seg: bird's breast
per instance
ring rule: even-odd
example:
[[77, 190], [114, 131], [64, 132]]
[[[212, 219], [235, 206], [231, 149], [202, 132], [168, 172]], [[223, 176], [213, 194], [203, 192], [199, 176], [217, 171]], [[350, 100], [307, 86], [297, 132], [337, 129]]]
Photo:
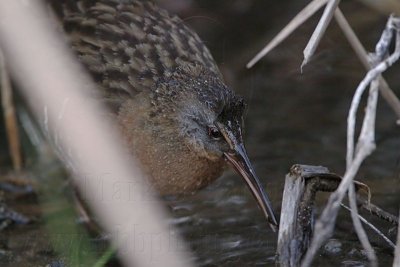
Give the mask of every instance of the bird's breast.
[[164, 195], [188, 193], [195, 191], [209, 184], [221, 175], [226, 165], [222, 157], [216, 160], [211, 160], [198, 154], [196, 151], [192, 151], [181, 136], [175, 133], [175, 129], [167, 123], [160, 125], [154, 125], [149, 117], [149, 103], [144, 96], [142, 101], [135, 99], [126, 102], [121, 109], [118, 116], [118, 123], [130, 152], [138, 159], [144, 171], [148, 176], [152, 186], [160, 193]]

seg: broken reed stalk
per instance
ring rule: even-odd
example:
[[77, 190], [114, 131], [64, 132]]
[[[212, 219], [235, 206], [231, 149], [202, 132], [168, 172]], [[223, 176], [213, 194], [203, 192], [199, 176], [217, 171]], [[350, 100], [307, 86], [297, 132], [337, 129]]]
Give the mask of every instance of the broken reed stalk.
[[[316, 193], [321, 187], [320, 183], [315, 182], [321, 175], [325, 175], [330, 172], [327, 168], [320, 166], [297, 165], [293, 165], [290, 170], [285, 179], [285, 185], [283, 195], [279, 229], [278, 238], [277, 253], [279, 265], [285, 267], [294, 266], [298, 266], [309, 245], [313, 231], [313, 205]], [[336, 189], [335, 186], [332, 191]]]
[[277, 46], [291, 34], [295, 30], [308, 19], [317, 11], [324, 5], [325, 5], [328, 0], [313, 0], [292, 19], [273, 39], [259, 52], [247, 63], [246, 67], [249, 68], [253, 67], [258, 61], [273, 49]]
[[[329, 192], [335, 191], [340, 184], [342, 178], [334, 173], [330, 173], [327, 168], [320, 166], [313, 166], [296, 164], [291, 167], [289, 172], [286, 176], [285, 180], [278, 237], [277, 256], [277, 261], [280, 266], [299, 266], [301, 261], [307, 250], [313, 234], [314, 211], [314, 201], [318, 191]], [[395, 224], [397, 220], [394, 216], [382, 210], [373, 204], [358, 197], [356, 202], [362, 208], [368, 211], [375, 210], [372, 214], [379, 218]], [[390, 246], [394, 248], [395, 245], [380, 231], [376, 227], [361, 216], [357, 214], [361, 221], [378, 234]], [[370, 194], [369, 186], [354, 180], [353, 184], [357, 192], [361, 191], [365, 191], [369, 200]], [[351, 211], [351, 209], [341, 203], [342, 207]]]
[[[299, 266], [301, 261], [309, 246], [313, 233], [314, 211], [314, 203], [316, 195], [318, 191], [329, 192], [335, 191], [342, 181], [342, 177], [330, 172], [327, 168], [320, 166], [313, 166], [296, 164], [291, 167], [289, 172], [286, 176], [283, 197], [278, 238], [277, 255], [277, 259], [280, 266]], [[357, 215], [384, 239], [391, 247], [394, 244], [373, 225], [360, 216]], [[370, 193], [368, 186], [354, 180], [353, 184], [357, 191], [365, 190], [369, 197]], [[365, 202], [359, 199], [360, 204]]]
[[[295, 30], [308, 19], [324, 5], [325, 5], [328, 0], [313, 0], [292, 19], [270, 42], [247, 63], [246, 67], [250, 68], [255, 65], [258, 61], [283, 41]], [[366, 69], [370, 70], [371, 66], [368, 60], [368, 56], [366, 51], [337, 5], [334, 14], [336, 20], [349, 42], [355, 52]], [[400, 123], [400, 101], [390, 88], [385, 79], [380, 76], [380, 91], [383, 97], [395, 113], [398, 119], [398, 123]], [[317, 40], [319, 41], [325, 31], [315, 29], [314, 33], [317, 33], [318, 38], [310, 39], [309, 43], [313, 43], [314, 51], [316, 48]], [[326, 18], [321, 17], [319, 24], [323, 25], [326, 29], [327, 16]], [[307, 60], [312, 56], [307, 49]], [[334, 4], [336, 3], [332, 2], [330, 3]], [[329, 9], [330, 12], [333, 9]]]
[[333, 16], [334, 12], [339, 4], [341, 0], [330, 0], [326, 5], [323, 14], [320, 19], [317, 26], [309, 40], [309, 41], [306, 47], [303, 52], [304, 57], [303, 61], [301, 65], [301, 69], [306, 65], [314, 54], [318, 45], [328, 26]]
[[[371, 83], [370, 97], [369, 105], [367, 105], [369, 111], [365, 117], [362, 130], [357, 147], [362, 152], [358, 151], [356, 157], [354, 157], [354, 136], [355, 114], [354, 110], [350, 110], [349, 115], [348, 130], [347, 169], [345, 179], [342, 184], [341, 189], [336, 195], [332, 195], [326, 209], [318, 222], [321, 232], [324, 230], [325, 235], [321, 235], [319, 242], [323, 242], [333, 231], [333, 224], [326, 219], [332, 215], [336, 218], [339, 205], [343, 197], [363, 160], [375, 149], [374, 138], [374, 125], [378, 85], [384, 99], [388, 102], [398, 118], [400, 118], [400, 101], [390, 88], [387, 83], [380, 74], [395, 61], [399, 58], [395, 50], [394, 54], [381, 64], [375, 67], [378, 62], [373, 63], [374, 71], [370, 71], [367, 76], [360, 85], [353, 99], [352, 108], [357, 109], [361, 96], [367, 85]], [[304, 59], [302, 67], [309, 61], [334, 13], [336, 19], [343, 32], [363, 64], [369, 70], [371, 67], [366, 51], [338, 7], [340, 0], [331, 0], [327, 5], [321, 18], [304, 52]], [[246, 65], [249, 68], [285, 39], [299, 26], [323, 5], [322, 1], [313, 1], [304, 9], [269, 43]], [[358, 237], [366, 250], [372, 266], [377, 264], [376, 256], [361, 225], [356, 208], [356, 201], [354, 191], [351, 187], [348, 192], [352, 209], [352, 217]], [[377, 47], [375, 54], [382, 61], [384, 56], [388, 51], [388, 45], [391, 41], [391, 33], [393, 29], [397, 30], [398, 35], [398, 26], [391, 25], [385, 30]], [[311, 264], [312, 259], [318, 248], [322, 245], [315, 240], [302, 266], [307, 266]], [[381, 46], [382, 40], [385, 40], [386, 45]], [[396, 40], [397, 45], [400, 40]], [[325, 228], [324, 225], [330, 226]], [[388, 25], [392, 22], [388, 21]], [[358, 102], [356, 105], [354, 101]]]
[[[400, 19], [395, 17], [391, 16], [376, 47], [374, 59], [376, 63], [374, 68], [369, 71], [366, 76], [359, 85], [353, 98], [348, 118], [347, 160], [347, 168], [343, 179], [338, 189], [331, 196], [322, 214], [315, 225], [315, 234], [302, 264], [302, 266], [310, 266], [313, 259], [316, 253], [323, 243], [332, 235], [339, 207], [360, 166], [366, 157], [371, 154], [375, 147], [374, 139], [377, 90], [371, 89], [365, 115], [355, 154], [354, 139], [356, 113], [361, 97], [367, 86], [379, 77], [379, 75], [397, 61], [400, 55]], [[390, 56], [384, 59], [389, 47], [392, 38], [393, 30], [396, 33], [395, 50]], [[378, 264], [371, 259], [371, 265]], [[374, 84], [371, 88], [375, 88]]]

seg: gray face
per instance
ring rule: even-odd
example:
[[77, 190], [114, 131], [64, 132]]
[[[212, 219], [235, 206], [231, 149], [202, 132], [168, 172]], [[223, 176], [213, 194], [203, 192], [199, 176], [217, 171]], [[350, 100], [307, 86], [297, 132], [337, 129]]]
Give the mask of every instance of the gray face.
[[214, 111], [197, 99], [188, 99], [185, 103], [185, 108], [182, 109], [181, 117], [183, 122], [180, 127], [182, 136], [187, 142], [189, 147], [195, 151], [201, 156], [208, 158], [210, 160], [215, 161], [224, 159], [232, 165], [236, 171], [240, 174], [247, 184], [265, 215], [272, 229], [276, 230], [277, 222], [267, 195], [264, 190], [251, 164], [244, 146], [242, 134], [242, 120], [244, 105], [242, 100], [238, 98], [234, 98], [235, 102], [221, 102], [218, 114]]
[[224, 137], [221, 131], [221, 127], [226, 129], [234, 127], [238, 129], [232, 129], [235, 133], [240, 132], [241, 125], [237, 121], [242, 121], [243, 103], [240, 97], [237, 97], [232, 90], [225, 86], [219, 77], [202, 66], [195, 63], [178, 68], [168, 75], [165, 75], [158, 83], [153, 96], [154, 105], [159, 110], [156, 114], [161, 114], [166, 116], [170, 116], [171, 121], [175, 120], [178, 135], [182, 137], [192, 151], [196, 152], [201, 156], [214, 161], [222, 159], [224, 153], [228, 152], [232, 148]]
[[271, 226], [275, 228], [277, 224], [270, 202], [252, 167], [244, 146], [242, 134], [242, 120], [244, 108], [244, 102], [240, 97], [236, 96], [234, 92], [223, 84], [220, 79], [203, 68], [193, 64], [177, 70], [160, 81], [153, 97], [154, 105], [161, 117], [170, 115], [169, 120], [173, 122], [177, 133], [187, 145], [187, 147], [198, 155], [211, 161], [221, 161], [226, 159], [243, 178], [250, 189]]
[[185, 140], [191, 150], [195, 151], [200, 155], [210, 160], [215, 161], [223, 159], [223, 154], [230, 150], [229, 144], [223, 135], [220, 129], [221, 127], [227, 128], [215, 112], [211, 110], [205, 105], [196, 100], [186, 101], [186, 106], [182, 111], [180, 125], [181, 132], [180, 134]]

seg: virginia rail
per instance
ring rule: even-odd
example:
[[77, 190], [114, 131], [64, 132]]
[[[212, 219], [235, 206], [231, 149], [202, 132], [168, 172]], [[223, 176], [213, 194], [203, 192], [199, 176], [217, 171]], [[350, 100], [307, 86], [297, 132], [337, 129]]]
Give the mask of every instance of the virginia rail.
[[269, 200], [256, 175], [245, 150], [242, 133], [243, 123], [244, 101], [225, 85], [217, 66], [209, 51], [199, 37], [176, 16], [172, 16], [151, 2], [131, 0], [49, 0], [52, 5], [65, 30], [69, 37], [70, 44], [97, 84], [102, 97], [114, 115], [129, 148], [139, 160], [155, 188], [162, 194], [173, 194], [189, 192], [202, 188], [220, 176], [228, 161], [244, 179], [251, 190], [271, 226], [275, 227], [277, 223]]

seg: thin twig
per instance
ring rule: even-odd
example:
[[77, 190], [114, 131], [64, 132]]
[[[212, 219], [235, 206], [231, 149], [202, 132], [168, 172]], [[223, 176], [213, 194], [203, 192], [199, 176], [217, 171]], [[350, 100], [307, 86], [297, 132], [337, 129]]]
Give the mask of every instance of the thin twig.
[[336, 192], [331, 195], [326, 206], [323, 211], [320, 217], [317, 221], [315, 225], [315, 229], [313, 238], [310, 246], [305, 256], [301, 266], [303, 267], [310, 266], [312, 261], [318, 250], [325, 241], [330, 237], [333, 232], [334, 227], [338, 211], [343, 198], [353, 178], [357, 172], [365, 157], [369, 155], [374, 148], [370, 145], [367, 149], [363, 149], [361, 153], [357, 153], [352, 165], [350, 169], [346, 171], [343, 179]]
[[[396, 27], [399, 23], [399, 18], [390, 17], [387, 26], [390, 30], [396, 29], [396, 34], [395, 49], [394, 53], [370, 70], [357, 88], [351, 106], [348, 117], [348, 126], [347, 165], [345, 175], [336, 192], [331, 195], [325, 208], [315, 226], [315, 233], [309, 249], [301, 266], [309, 266], [317, 251], [320, 247], [332, 234], [340, 205], [360, 166], [366, 157], [370, 155], [375, 148], [374, 136], [377, 90], [371, 92], [368, 101], [366, 109], [366, 114], [363, 121], [363, 125], [357, 145], [357, 149], [354, 157], [354, 131], [356, 116], [356, 111], [360, 102], [360, 98], [366, 87], [384, 71], [392, 65], [400, 57], [400, 31]], [[389, 47], [388, 31], [385, 30], [376, 47], [376, 55], [374, 60], [380, 61], [385, 53], [383, 48]]]
[[[368, 143], [375, 140], [375, 130], [376, 110], [378, 95], [379, 79], [375, 78], [371, 83], [367, 107], [367, 111], [364, 120], [358, 143], [358, 148], [361, 149], [365, 145], [365, 141]], [[361, 223], [357, 208], [356, 200], [356, 196], [353, 184], [351, 184], [348, 191], [348, 196], [351, 209], [351, 215], [355, 231], [361, 243], [367, 254], [371, 266], [377, 266], [378, 264], [377, 257], [375, 252], [370, 243], [367, 235]], [[348, 168], [351, 164], [351, 161], [347, 163]], [[351, 140], [353, 140], [354, 136], [350, 136]], [[382, 61], [382, 56], [378, 58]]]
[[353, 223], [354, 229], [362, 245], [365, 250], [371, 266], [378, 266], [376, 253], [375, 252], [370, 243], [367, 235], [361, 223], [360, 218], [361, 217], [358, 213], [356, 201], [354, 185], [352, 183], [349, 188], [348, 193], [349, 203], [351, 208], [351, 212], [350, 212]]
[[[376, 65], [374, 68], [369, 71], [363, 81], [359, 85], [353, 98], [351, 106], [349, 113], [348, 121], [347, 134], [347, 154], [346, 159], [347, 165], [351, 164], [352, 160], [354, 156], [354, 135], [356, 116], [356, 112], [358, 108], [361, 97], [368, 84], [369, 84], [377, 77], [395, 62], [397, 61], [400, 55], [400, 41], [396, 40], [396, 48], [394, 53], [385, 60]], [[386, 37], [386, 29], [382, 35], [382, 36], [377, 45], [377, 50], [378, 54], [381, 54], [380, 48], [382, 42], [387, 42]], [[368, 126], [368, 124], [364, 124], [360, 136], [360, 138], [374, 133], [368, 130], [370, 129], [364, 127], [364, 125]], [[388, 22], [387, 27], [388, 28], [390, 27], [389, 23], [393, 23], [391, 17]], [[375, 119], [375, 115], [371, 115], [373, 116], [373, 120]], [[382, 55], [378, 55], [379, 57], [383, 57]], [[387, 44], [387, 49], [390, 44]], [[379, 60], [380, 58], [376, 59]], [[362, 139], [359, 140], [362, 141]]]
[[[394, 258], [393, 267], [400, 267], [400, 223], [398, 226], [397, 235], [397, 239], [395, 253]], [[399, 222], [400, 220], [400, 209], [399, 211]]]
[[[367, 105], [367, 109], [361, 131], [357, 146], [358, 146], [359, 150], [363, 149], [364, 146], [369, 146], [371, 145], [375, 147], [375, 127], [376, 111], [378, 96], [378, 91], [379, 81], [376, 77], [371, 83], [368, 101]], [[378, 266], [377, 257], [375, 252], [370, 243], [367, 235], [361, 223], [358, 213], [356, 201], [356, 196], [354, 187], [351, 183], [348, 192], [348, 196], [351, 209], [351, 217], [353, 222], [354, 228], [361, 243], [367, 254], [371, 266]], [[347, 169], [351, 166], [352, 162], [352, 158], [347, 158]], [[354, 140], [354, 135], [349, 137], [348, 142], [351, 140]]]
[[353, 162], [354, 154], [354, 140], [355, 130], [356, 118], [356, 114], [360, 101], [361, 101], [361, 97], [367, 87], [371, 82], [374, 77], [376, 77], [376, 73], [371, 73], [376, 71], [373, 69], [368, 72], [366, 76], [361, 82], [357, 88], [352, 100], [347, 121], [347, 151], [346, 158], [347, 170]]
[[[358, 214], [357, 215], [361, 221], [369, 227], [386, 241], [390, 247], [395, 248], [395, 244], [387, 237], [377, 228], [371, 223], [367, 221], [364, 217]], [[351, 209], [342, 203], [341, 206], [351, 212]]]
[[4, 57], [2, 52], [0, 49], [0, 82], [2, 99], [2, 103], [5, 123], [9, 148], [14, 170], [19, 171], [22, 167], [22, 160], [20, 144], [19, 135], [18, 125], [14, 107], [13, 99], [12, 88]]
[[295, 30], [308, 19], [317, 11], [324, 5], [325, 5], [328, 0], [313, 0], [303, 9], [283, 28], [264, 48], [252, 59], [247, 63], [246, 67], [249, 68], [253, 67], [258, 61], [273, 49], [277, 46], [291, 34]]
[[[369, 70], [371, 69], [371, 65], [368, 59], [368, 54], [366, 50], [360, 41], [345, 17], [341, 11], [339, 7], [336, 10], [334, 15], [337, 22], [356, 54], [366, 69]], [[380, 85], [379, 88], [382, 96], [393, 110], [399, 121], [400, 119], [400, 101], [389, 86], [385, 79], [381, 75], [379, 78]]]
[[324, 10], [324, 12], [307, 45], [303, 52], [304, 58], [303, 63], [302, 61], [301, 69], [307, 64], [314, 53], [318, 45], [328, 26], [333, 16], [333, 14], [337, 7], [340, 2], [340, 0], [330, 0]]
[[374, 215], [380, 219], [384, 220], [394, 225], [398, 225], [399, 224], [398, 217], [395, 216], [383, 210], [377, 206], [373, 204], [368, 201], [364, 200], [360, 198], [357, 198], [357, 204], [360, 205], [361, 208], [369, 212], [373, 215]]

